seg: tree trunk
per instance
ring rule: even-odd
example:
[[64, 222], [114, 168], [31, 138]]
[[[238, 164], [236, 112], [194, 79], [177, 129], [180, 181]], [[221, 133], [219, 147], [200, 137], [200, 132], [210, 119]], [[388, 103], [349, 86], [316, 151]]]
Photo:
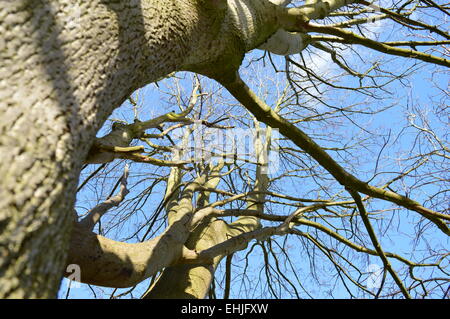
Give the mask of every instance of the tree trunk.
[[[214, 273], [219, 263], [224, 256], [217, 256], [214, 260], [212, 264], [201, 264], [195, 265], [185, 264], [173, 266], [166, 268], [155, 283], [143, 297], [145, 299], [203, 299], [208, 292], [212, 281], [214, 277]], [[209, 220], [198, 226], [191, 235], [186, 243], [186, 247], [193, 250], [200, 251], [211, 247], [226, 240], [227, 238], [227, 225], [222, 221], [214, 218], [213, 222]]]
[[[214, 278], [214, 274], [220, 262], [227, 254], [222, 254], [215, 257], [210, 263], [201, 264], [187, 264], [177, 265], [165, 268], [159, 278], [148, 290], [143, 296], [143, 299], [202, 299], [206, 297], [208, 293]], [[187, 248], [198, 252], [203, 251], [225, 241], [229, 238], [245, 233], [257, 230], [261, 227], [259, 218], [250, 216], [240, 216], [237, 220], [229, 225], [222, 220], [215, 218], [207, 218], [199, 225], [195, 229], [189, 237], [185, 245]], [[259, 124], [255, 119], [254, 121], [255, 127], [254, 148], [258, 165], [256, 171], [255, 182], [253, 186], [253, 191], [262, 193], [250, 197], [248, 201], [248, 209], [262, 213], [264, 205], [262, 203], [265, 198], [264, 192], [267, 191], [269, 181], [266, 170], [268, 167], [268, 156], [270, 151], [271, 129], [267, 129], [265, 142], [263, 141]], [[203, 192], [198, 200], [197, 207], [206, 207], [209, 203], [210, 192]], [[207, 183], [208, 188], [216, 188], [219, 182], [219, 178], [213, 178]], [[176, 168], [171, 171], [178, 170]]]

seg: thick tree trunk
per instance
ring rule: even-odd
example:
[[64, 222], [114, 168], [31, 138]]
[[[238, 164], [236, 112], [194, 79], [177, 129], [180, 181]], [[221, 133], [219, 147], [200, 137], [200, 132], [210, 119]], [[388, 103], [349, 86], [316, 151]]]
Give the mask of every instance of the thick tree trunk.
[[[214, 273], [219, 263], [224, 256], [216, 256], [212, 264], [185, 264], [167, 267], [155, 283], [143, 297], [145, 299], [203, 299], [208, 292], [212, 281], [214, 277]], [[192, 233], [186, 243], [186, 247], [193, 250], [200, 251], [211, 247], [226, 240], [227, 238], [227, 227], [226, 223], [215, 218], [212, 222], [209, 220], [198, 226], [196, 230]]]

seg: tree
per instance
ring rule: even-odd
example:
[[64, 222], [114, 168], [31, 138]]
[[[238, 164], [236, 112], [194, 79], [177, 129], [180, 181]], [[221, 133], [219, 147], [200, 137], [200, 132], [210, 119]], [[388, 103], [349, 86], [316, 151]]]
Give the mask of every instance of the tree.
[[[405, 1], [382, 8], [365, 1], [308, 1], [285, 7], [290, 1], [243, 0], [137, 1], [99, 0], [81, 3], [74, 8], [70, 1], [37, 2], [22, 0], [0, 4], [2, 39], [0, 53], [0, 69], [4, 79], [0, 85], [2, 121], [0, 125], [3, 160], [1, 166], [0, 242], [3, 248], [0, 266], [0, 297], [49, 297], [55, 295], [67, 264], [81, 265], [83, 282], [114, 287], [125, 287], [155, 275], [164, 269], [162, 276], [185, 276], [199, 270], [205, 283], [193, 293], [179, 288], [178, 292], [202, 298], [207, 292], [220, 257], [227, 256], [253, 239], [265, 239], [276, 234], [292, 234], [315, 240], [292, 226], [303, 223], [320, 230], [356, 250], [381, 257], [385, 272], [393, 279], [399, 292], [409, 298], [412, 287], [407, 287], [394, 268], [391, 259], [399, 260], [411, 268], [428, 267], [383, 250], [372, 224], [366, 202], [377, 199], [415, 213], [437, 230], [448, 236], [448, 216], [441, 207], [444, 191], [436, 191], [429, 200], [433, 208], [401, 194], [392, 187], [395, 182], [418, 171], [426, 157], [415, 154], [410, 158], [417, 163], [380, 186], [365, 182], [341, 164], [329, 153], [335, 150], [320, 146], [300, 128], [306, 121], [300, 117], [288, 120], [289, 114], [270, 107], [255, 94], [240, 77], [238, 71], [245, 53], [259, 47], [275, 54], [287, 54], [284, 73], [290, 86], [290, 104], [299, 106], [300, 89], [319, 102], [327, 104], [308, 90], [319, 82], [338, 89], [331, 79], [325, 79], [291, 56], [313, 48], [328, 53], [332, 60], [350, 76], [355, 76], [357, 85], [349, 88], [373, 97], [372, 89], [383, 89], [386, 83], [378, 83], [378, 78], [401, 79], [395, 72], [387, 73], [376, 64], [364, 70], [343, 60], [343, 51], [361, 46], [386, 54], [436, 66], [441, 70], [450, 65], [446, 48], [449, 38], [444, 25], [435, 25], [439, 17], [448, 15], [447, 7], [428, 0], [419, 2]], [[180, 114], [170, 113], [148, 121], [114, 125], [109, 135], [96, 139], [96, 133], [114, 109], [121, 105], [137, 88], [158, 80], [174, 71], [192, 71], [216, 80], [259, 121], [279, 131], [294, 145], [296, 151], [306, 155], [349, 194], [349, 198], [337, 204], [344, 210], [355, 210], [350, 216], [360, 218], [374, 248], [355, 243], [303, 216], [307, 212], [326, 208], [333, 198], [302, 206], [287, 216], [265, 215], [262, 206], [267, 201], [268, 183], [260, 171], [265, 164], [262, 158], [257, 158], [254, 182], [245, 197], [247, 209], [211, 209], [209, 196], [216, 188], [222, 165], [197, 167], [198, 176], [186, 185], [177, 186], [186, 163], [169, 161], [144, 155], [142, 146], [129, 146], [132, 140], [146, 138], [146, 131], [166, 122], [187, 122], [186, 117], [195, 105], [197, 90], [193, 91], [191, 105]], [[160, 236], [134, 244], [117, 242], [91, 232], [94, 226], [109, 207], [121, 201], [127, 192], [127, 169], [122, 176], [120, 194], [92, 210], [82, 222], [77, 222], [74, 207], [78, 179], [84, 164], [110, 162], [114, 157], [160, 165], [172, 165], [163, 206], [168, 213], [168, 226]], [[374, 19], [386, 19], [413, 39], [404, 41], [394, 33], [392, 41], [371, 39], [363, 27]], [[421, 114], [425, 125], [412, 121], [411, 125], [435, 148], [426, 155], [446, 159], [448, 148], [426, 123], [426, 114]], [[225, 237], [216, 236], [205, 244], [198, 236], [212, 232], [218, 234], [228, 227], [218, 216], [239, 216], [233, 223], [243, 223]], [[259, 228], [261, 218], [280, 222], [277, 226]], [[158, 280], [147, 296], [163, 288]], [[425, 283], [412, 275], [413, 285]], [[346, 106], [334, 109], [346, 116]], [[193, 206], [195, 192], [202, 194], [196, 200], [198, 208]], [[318, 241], [317, 248], [331, 253]], [[430, 263], [443, 271], [440, 262]], [[440, 179], [429, 172], [431, 181]], [[424, 11], [424, 18], [412, 16]], [[439, 252], [439, 259], [444, 260], [445, 253]], [[305, 88], [305, 78], [311, 82]]]

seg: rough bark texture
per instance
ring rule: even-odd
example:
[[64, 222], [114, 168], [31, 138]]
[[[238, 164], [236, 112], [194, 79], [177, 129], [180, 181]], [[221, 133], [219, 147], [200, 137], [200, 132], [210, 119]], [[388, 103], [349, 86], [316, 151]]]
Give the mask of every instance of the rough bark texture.
[[147, 82], [152, 81], [178, 67], [187, 48], [183, 40], [194, 22], [180, 18], [175, 23], [174, 11], [182, 11], [173, 1], [160, 6], [158, 2], [143, 2], [142, 9], [139, 2], [88, 1], [81, 4], [79, 18], [70, 1], [22, 1], [1, 1], [0, 12], [2, 42], [0, 54], [2, 80], [0, 84], [0, 144], [2, 157], [0, 189], [1, 260], [0, 269], [0, 297], [54, 297], [58, 287], [67, 250], [67, 241], [70, 231], [72, 209], [79, 170], [86, 153], [97, 130], [109, 114], [135, 89]]
[[[224, 256], [216, 256], [212, 264], [185, 264], [173, 266], [166, 268], [156, 282], [145, 295], [143, 299], [203, 299], [208, 292], [216, 269], [219, 263]], [[202, 251], [226, 240], [227, 238], [227, 227], [224, 221], [214, 219], [213, 221], [209, 220], [198, 226], [196, 230], [191, 234], [186, 244], [187, 248], [198, 251]]]
[[120, 242], [109, 239], [86, 230], [80, 225], [76, 225], [71, 238], [69, 256], [66, 264], [75, 264], [79, 266], [81, 270], [81, 282], [107, 287], [119, 288], [135, 286], [147, 278], [155, 274], [162, 269], [176, 262], [181, 256], [183, 252], [183, 246], [189, 234], [186, 226], [189, 222], [191, 216], [185, 216], [171, 226], [164, 234], [146, 242], [133, 244]]

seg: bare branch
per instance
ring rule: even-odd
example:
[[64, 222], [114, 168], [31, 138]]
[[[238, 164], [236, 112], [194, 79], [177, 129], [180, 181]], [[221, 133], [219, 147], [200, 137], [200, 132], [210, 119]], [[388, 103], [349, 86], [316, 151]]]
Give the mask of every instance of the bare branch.
[[127, 179], [129, 174], [129, 170], [128, 165], [125, 165], [124, 172], [120, 180], [120, 189], [117, 195], [109, 198], [92, 209], [89, 212], [79, 223], [81, 227], [85, 228], [87, 230], [92, 231], [95, 225], [106, 212], [113, 207], [118, 206], [123, 201], [125, 197], [129, 192], [127, 188]]

